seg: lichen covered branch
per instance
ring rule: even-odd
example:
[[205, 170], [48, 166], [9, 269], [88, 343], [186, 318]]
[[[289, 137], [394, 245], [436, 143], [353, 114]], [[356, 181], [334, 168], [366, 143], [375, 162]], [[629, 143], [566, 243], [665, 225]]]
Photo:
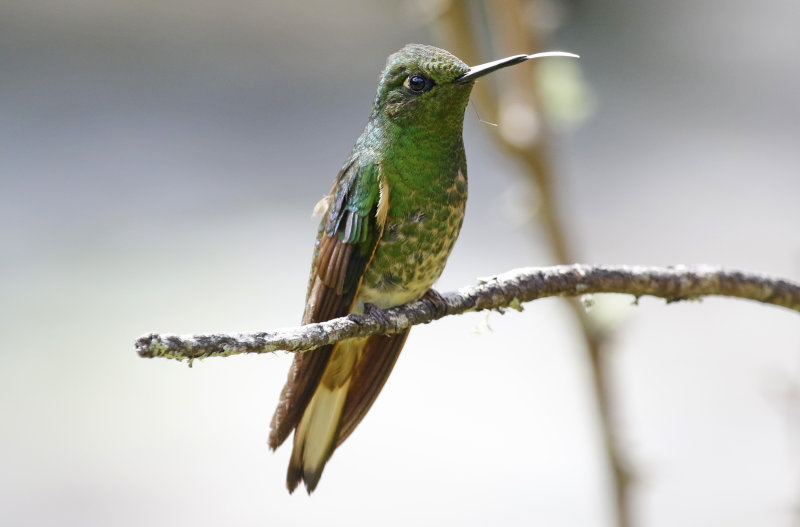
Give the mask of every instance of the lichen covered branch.
[[648, 295], [663, 298], [670, 302], [714, 295], [743, 298], [780, 306], [800, 312], [800, 283], [759, 274], [712, 266], [679, 266], [671, 267], [576, 265], [522, 268], [481, 280], [476, 284], [442, 295], [446, 305], [439, 305], [426, 298], [385, 311], [385, 321], [370, 315], [353, 315], [315, 324], [248, 334], [191, 335], [187, 336], [149, 334], [139, 338], [135, 345], [140, 356], [188, 360], [245, 353], [263, 353], [281, 350], [301, 352], [349, 338], [399, 332], [408, 327], [433, 321], [445, 316], [489, 309], [521, 308], [522, 303], [546, 297], [561, 296], [577, 296], [594, 293], [622, 293], [638, 297]]

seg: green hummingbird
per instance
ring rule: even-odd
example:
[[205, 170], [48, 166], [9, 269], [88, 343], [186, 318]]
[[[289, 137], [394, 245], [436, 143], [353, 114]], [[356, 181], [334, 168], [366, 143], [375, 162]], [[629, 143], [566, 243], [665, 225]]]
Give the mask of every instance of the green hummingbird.
[[[322, 215], [314, 249], [303, 324], [319, 322], [355, 313], [372, 312], [379, 316], [383, 310], [427, 296], [436, 302], [442, 299], [430, 288], [439, 277], [458, 236], [463, 221], [467, 194], [467, 168], [462, 136], [464, 114], [475, 79], [496, 70], [540, 56], [576, 56], [560, 52], [513, 56], [471, 68], [447, 51], [427, 45], [409, 44], [390, 56], [380, 78], [369, 121], [336, 178], [332, 190], [314, 209]], [[271, 424], [269, 447], [276, 450], [294, 430], [294, 443], [287, 474], [287, 487], [292, 493], [302, 480], [309, 494], [316, 488], [327, 461], [365, 416], [387, 379], [409, 333], [404, 333], [346, 340], [295, 356]]]

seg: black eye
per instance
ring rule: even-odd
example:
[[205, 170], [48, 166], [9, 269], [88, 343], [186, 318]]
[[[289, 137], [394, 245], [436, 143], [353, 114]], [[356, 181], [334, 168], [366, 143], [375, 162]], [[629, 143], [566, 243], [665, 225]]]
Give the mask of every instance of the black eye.
[[405, 79], [404, 85], [406, 88], [415, 93], [421, 93], [428, 90], [433, 86], [433, 82], [429, 79], [422, 75], [418, 74], [413, 74]]

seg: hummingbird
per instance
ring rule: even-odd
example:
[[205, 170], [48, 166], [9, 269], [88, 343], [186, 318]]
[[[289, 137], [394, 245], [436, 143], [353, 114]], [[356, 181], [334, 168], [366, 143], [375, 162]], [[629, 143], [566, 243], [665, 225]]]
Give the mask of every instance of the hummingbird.
[[[381, 75], [369, 120], [340, 171], [329, 194], [319, 201], [314, 211], [322, 216], [314, 246], [303, 324], [324, 321], [354, 313], [370, 313], [380, 317], [383, 310], [426, 297], [439, 306], [443, 300], [431, 287], [440, 276], [461, 229], [467, 198], [467, 169], [462, 133], [465, 110], [475, 80], [496, 70], [542, 56], [575, 56], [561, 52], [517, 55], [471, 67], [447, 51], [427, 45], [409, 44], [390, 56]], [[274, 451], [294, 431], [293, 449], [287, 473], [287, 488], [291, 494], [302, 480], [309, 494], [315, 489], [332, 452], [348, 438], [369, 410], [389, 376], [408, 335], [408, 329], [401, 333], [350, 339], [295, 355], [270, 426], [268, 445]]]

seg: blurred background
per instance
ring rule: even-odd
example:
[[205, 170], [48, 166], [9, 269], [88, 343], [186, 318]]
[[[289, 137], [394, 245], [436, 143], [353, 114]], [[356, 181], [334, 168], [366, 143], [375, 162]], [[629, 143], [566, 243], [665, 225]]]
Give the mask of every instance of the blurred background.
[[[193, 365], [138, 358], [133, 339], [150, 331], [181, 333], [252, 331], [295, 325], [300, 319], [317, 220], [310, 217], [365, 123], [386, 56], [411, 41], [448, 46], [459, 37], [441, 19], [450, 2], [370, 2], [366, 0], [283, 2], [176, 0], [165, 2], [0, 0], [0, 334], [0, 518], [5, 525], [415, 525], [486, 525], [611, 526], [621, 524], [580, 325], [565, 301], [539, 300], [520, 313], [470, 314], [415, 328], [387, 386], [358, 431], [335, 453], [313, 497], [283, 488], [290, 445], [270, 454], [266, 446], [267, 428], [291, 358], [287, 354], [211, 359]], [[613, 1], [526, 3], [521, 21], [546, 36], [540, 48], [577, 52], [581, 61], [563, 67], [550, 59], [540, 104], [554, 107], [549, 145], [556, 199], [574, 260], [588, 263], [721, 264], [800, 280], [800, 31], [800, 4], [793, 0], [677, 2]], [[800, 526], [800, 327], [796, 313], [743, 301], [714, 298], [665, 306], [663, 300], [597, 297], [590, 313], [609, 333], [604, 363], [614, 436], [632, 478], [625, 495], [628, 523], [643, 526]], [[513, 125], [490, 126], [477, 103], [466, 110], [465, 138], [470, 174], [470, 200], [462, 234], [438, 287], [443, 292], [516, 267], [557, 261], [536, 214], [542, 199], [524, 175], [525, 166], [493, 139]], [[476, 34], [502, 31], [488, 8], [471, 2]], [[483, 44], [482, 61], [510, 54]], [[534, 64], [515, 67], [531, 77]]]

